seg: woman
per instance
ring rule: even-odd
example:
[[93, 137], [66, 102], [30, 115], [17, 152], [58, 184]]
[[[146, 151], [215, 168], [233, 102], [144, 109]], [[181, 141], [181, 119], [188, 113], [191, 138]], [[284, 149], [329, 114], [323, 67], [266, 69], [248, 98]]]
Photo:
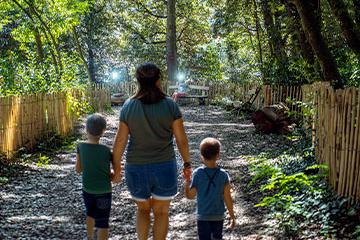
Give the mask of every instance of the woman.
[[[137, 216], [136, 227], [138, 239], [142, 240], [148, 239], [150, 224], [150, 214], [152, 211], [154, 216], [153, 235], [153, 239], [158, 240], [165, 240], [168, 231], [169, 215], [169, 210], [170, 202], [177, 192], [177, 167], [173, 142], [173, 135], [175, 137], [178, 148], [184, 162], [184, 168], [188, 174], [191, 170], [189, 155], [189, 151], [188, 140], [184, 130], [182, 115], [177, 104], [160, 89], [160, 83], [161, 73], [159, 68], [155, 64], [147, 63], [140, 66], [136, 71], [136, 76], [139, 86], [137, 93], [125, 102], [120, 114], [120, 123], [115, 139], [113, 151], [113, 156], [116, 161], [120, 161], [125, 149], [129, 137], [129, 141], [126, 154], [125, 177], [128, 189], [137, 206]], [[115, 176], [116, 180], [121, 176]]]

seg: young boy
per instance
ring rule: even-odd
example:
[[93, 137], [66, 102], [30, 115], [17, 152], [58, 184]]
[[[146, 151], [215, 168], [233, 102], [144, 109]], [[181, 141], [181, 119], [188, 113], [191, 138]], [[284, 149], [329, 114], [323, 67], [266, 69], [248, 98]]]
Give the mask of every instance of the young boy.
[[[83, 197], [86, 209], [86, 216], [87, 235], [88, 239], [94, 239], [94, 227], [98, 228], [97, 235], [97, 239], [108, 239], [109, 220], [111, 205], [111, 196], [112, 192], [111, 185], [111, 181], [115, 182], [119, 182], [121, 168], [120, 163], [113, 162], [111, 150], [106, 146], [99, 143], [100, 138], [103, 134], [106, 128], [106, 120], [99, 114], [94, 114], [87, 117], [86, 125], [87, 141], [79, 143], [77, 150], [76, 172], [80, 174], [82, 172], [83, 193]], [[115, 172], [111, 174], [110, 166], [111, 162]]]
[[201, 158], [204, 164], [204, 165], [194, 170], [191, 181], [190, 180], [190, 173], [184, 170], [185, 182], [185, 194], [188, 199], [193, 199], [197, 195], [197, 218], [198, 236], [200, 240], [222, 239], [222, 234], [225, 210], [224, 201], [231, 219], [230, 227], [233, 228], [236, 222], [233, 210], [233, 202], [230, 193], [230, 179], [228, 173], [224, 170], [218, 167], [216, 163], [220, 156], [220, 150], [221, 144], [216, 138], [205, 138], [200, 145]]

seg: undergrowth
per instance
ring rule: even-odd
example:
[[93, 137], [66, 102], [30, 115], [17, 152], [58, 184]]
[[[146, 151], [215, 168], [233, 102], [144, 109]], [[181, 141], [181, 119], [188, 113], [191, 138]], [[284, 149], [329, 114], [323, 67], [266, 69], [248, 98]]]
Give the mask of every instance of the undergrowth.
[[251, 188], [258, 188], [262, 195], [262, 199], [256, 206], [267, 210], [267, 217], [275, 222], [278, 228], [282, 230], [287, 238], [304, 239], [322, 238], [327, 239], [360, 239], [360, 205], [352, 203], [350, 199], [337, 196], [333, 191], [327, 182], [327, 165], [322, 165], [317, 163], [314, 155], [314, 150], [304, 136], [303, 132], [297, 131], [287, 138], [295, 139], [292, 146], [281, 154], [275, 157], [271, 152], [263, 153], [258, 156], [249, 159], [252, 178], [248, 185]]
[[48, 134], [42, 138], [38, 140], [38, 144], [34, 148], [30, 149], [24, 147], [18, 150], [14, 156], [10, 159], [6, 159], [4, 156], [0, 156], [0, 186], [7, 184], [14, 178], [19, 175], [26, 170], [33, 171], [28, 165], [34, 162], [38, 168], [42, 169], [46, 169], [51, 160], [56, 158], [58, 153], [65, 152], [74, 151], [76, 142], [80, 135], [76, 134], [66, 136], [62, 136], [55, 134]]

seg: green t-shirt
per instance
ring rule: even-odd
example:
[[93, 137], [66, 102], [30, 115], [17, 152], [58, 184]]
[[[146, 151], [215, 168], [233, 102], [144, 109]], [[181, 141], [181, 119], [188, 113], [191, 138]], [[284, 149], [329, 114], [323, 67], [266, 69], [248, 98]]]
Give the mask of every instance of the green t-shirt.
[[100, 194], [107, 193], [111, 192], [110, 166], [112, 158], [111, 150], [107, 146], [100, 144], [80, 143], [78, 146], [77, 151], [80, 156], [80, 160], [81, 164], [82, 174], [83, 190], [88, 193], [95, 194]]
[[128, 99], [124, 104], [121, 110], [120, 117], [120, 121], [126, 123], [129, 129], [129, 139], [126, 156], [126, 162], [132, 164], [140, 164], [155, 163], [169, 161], [175, 158], [175, 153], [174, 149], [172, 125], [175, 120], [181, 118], [182, 115], [178, 106], [171, 98], [167, 97], [154, 104], [143, 104], [140, 100], [134, 99]]

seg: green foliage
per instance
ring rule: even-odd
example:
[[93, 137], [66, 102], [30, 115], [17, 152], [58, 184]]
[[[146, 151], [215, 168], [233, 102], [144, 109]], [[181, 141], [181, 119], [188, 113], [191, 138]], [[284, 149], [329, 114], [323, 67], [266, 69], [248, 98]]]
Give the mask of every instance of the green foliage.
[[[90, 101], [89, 97], [84, 94], [86, 93], [81, 91], [81, 89], [79, 93], [80, 94], [75, 96], [73, 94], [69, 93], [66, 94], [68, 104], [68, 108], [67, 111], [73, 116], [78, 119], [85, 114], [92, 113], [94, 112], [94, 108], [93, 107], [90, 103]], [[79, 99], [79, 95], [82, 96]]]
[[47, 167], [49, 163], [49, 157], [41, 154], [41, 152], [38, 159], [38, 161], [36, 163], [37, 167], [40, 168], [47, 168]]
[[356, 226], [355, 230], [352, 235], [354, 237], [357, 239], [360, 239], [360, 225]]
[[[306, 138], [300, 139], [292, 147], [282, 154], [274, 158], [267, 154], [263, 154], [258, 157], [250, 159], [250, 170], [254, 176], [250, 182], [251, 186], [258, 186], [264, 196], [261, 201], [256, 206], [268, 209], [268, 217], [276, 221], [277, 226], [284, 231], [287, 237], [297, 237], [302, 236], [306, 238], [315, 238], [322, 236], [329, 238], [345, 238], [352, 234], [356, 237], [358, 233], [355, 229], [356, 224], [360, 224], [355, 212], [359, 210], [355, 205], [351, 205], [349, 199], [336, 197], [326, 181], [328, 167], [325, 165], [320, 165], [316, 163], [313, 148], [306, 148], [309, 144], [304, 142]], [[296, 135], [294, 137], [298, 138], [300, 136]]]
[[88, 1], [67, 0], [51, 1], [0, 1], [0, 35], [1, 39], [0, 58], [0, 96], [23, 94], [42, 92], [52, 92], [66, 89], [78, 84], [84, 73], [78, 55], [74, 54], [72, 44], [69, 38], [72, 28], [80, 23], [80, 16], [88, 10]]
[[46, 170], [48, 166], [54, 159], [59, 152], [74, 152], [76, 148], [77, 141], [80, 136], [75, 134], [66, 136], [61, 136], [53, 133], [49, 133], [40, 139], [34, 149], [27, 149], [24, 147], [18, 150], [17, 152], [11, 160], [7, 160], [0, 155], [0, 186], [5, 185], [12, 182], [11, 181], [19, 175], [21, 175], [25, 171], [36, 171], [28, 165], [34, 164], [42, 170]]

